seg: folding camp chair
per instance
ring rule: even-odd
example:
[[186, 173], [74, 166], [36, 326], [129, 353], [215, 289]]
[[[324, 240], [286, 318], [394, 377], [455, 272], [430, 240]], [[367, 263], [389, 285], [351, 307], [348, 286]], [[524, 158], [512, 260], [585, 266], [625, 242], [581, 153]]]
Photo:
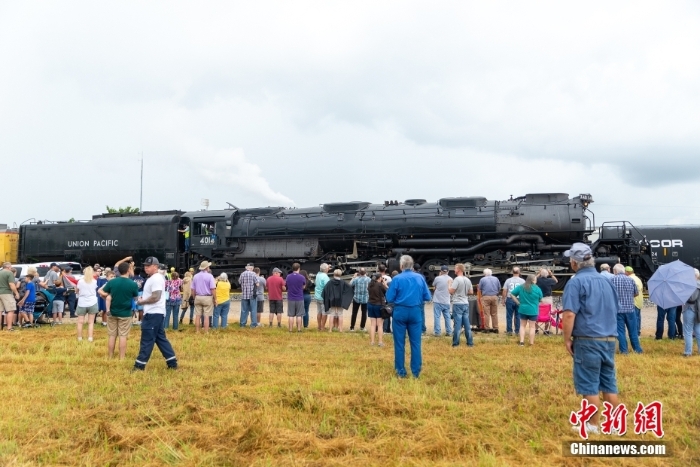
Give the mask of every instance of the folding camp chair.
[[537, 332], [542, 331], [543, 334], [549, 334], [547, 327], [547, 325], [551, 323], [551, 311], [552, 305], [547, 303], [540, 303], [539, 306], [539, 311], [536, 323]]

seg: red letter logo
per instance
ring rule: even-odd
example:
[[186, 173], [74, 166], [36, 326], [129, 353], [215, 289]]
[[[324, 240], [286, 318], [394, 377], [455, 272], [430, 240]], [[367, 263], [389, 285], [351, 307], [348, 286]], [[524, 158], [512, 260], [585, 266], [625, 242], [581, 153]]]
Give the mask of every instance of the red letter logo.
[[574, 426], [580, 423], [579, 432], [580, 436], [584, 439], [588, 439], [588, 435], [586, 427], [586, 424], [591, 417], [597, 412], [598, 408], [595, 406], [590, 404], [586, 399], [582, 399], [581, 403], [581, 407], [580, 411], [576, 412], [571, 412], [570, 419], [570, 423]]
[[613, 405], [606, 401], [602, 404], [604, 405], [603, 417], [605, 417], [605, 421], [601, 423], [601, 430], [603, 434], [612, 434], [614, 430], [620, 437], [627, 432], [626, 419], [628, 413], [625, 404], [620, 404], [613, 410]]
[[651, 432], [658, 438], [662, 438], [664, 436], [664, 432], [662, 424], [662, 403], [658, 401], [655, 401], [645, 406], [639, 401], [634, 413], [634, 430], [635, 434], [641, 434]]

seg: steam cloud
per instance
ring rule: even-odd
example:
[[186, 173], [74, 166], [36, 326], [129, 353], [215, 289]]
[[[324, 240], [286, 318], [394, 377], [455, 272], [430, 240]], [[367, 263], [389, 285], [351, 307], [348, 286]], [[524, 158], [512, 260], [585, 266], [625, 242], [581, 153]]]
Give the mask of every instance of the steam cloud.
[[243, 149], [235, 149], [217, 152], [211, 159], [210, 167], [198, 168], [199, 173], [207, 180], [216, 183], [222, 183], [235, 186], [262, 197], [271, 202], [278, 203], [284, 206], [291, 206], [295, 204], [293, 200], [279, 192], [273, 190], [266, 179], [261, 174], [261, 170], [259, 166], [246, 160]]

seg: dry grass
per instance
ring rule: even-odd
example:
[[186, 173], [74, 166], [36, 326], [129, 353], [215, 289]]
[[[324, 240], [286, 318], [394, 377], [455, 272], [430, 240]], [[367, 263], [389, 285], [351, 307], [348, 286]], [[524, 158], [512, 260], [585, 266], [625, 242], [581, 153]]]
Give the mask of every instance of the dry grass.
[[187, 325], [184, 332], [169, 334], [180, 360], [181, 371], [167, 372], [161, 355], [156, 351], [145, 373], [129, 373], [138, 347], [139, 328], [133, 329], [126, 362], [105, 360], [106, 332], [100, 326], [95, 343], [74, 341], [72, 326], [0, 334], [0, 372], [5, 404], [0, 420], [0, 465], [320, 465], [483, 465], [697, 465], [700, 461], [700, 416], [697, 378], [700, 358], [681, 359], [681, 342], [642, 340], [646, 353], [617, 359], [622, 400], [630, 404], [658, 399], [664, 402], [666, 437], [673, 449], [673, 457], [665, 459], [626, 460], [561, 458], [562, 441], [574, 439], [567, 420], [570, 411], [580, 404], [570, 383], [571, 364], [558, 337], [539, 337], [534, 348], [518, 348], [513, 337], [476, 335], [476, 348], [451, 348], [448, 338], [424, 339], [424, 371], [420, 380], [397, 380], [393, 375], [393, 347], [369, 348], [367, 334], [329, 334], [308, 331], [300, 335], [277, 329], [241, 330], [236, 327], [199, 337]]

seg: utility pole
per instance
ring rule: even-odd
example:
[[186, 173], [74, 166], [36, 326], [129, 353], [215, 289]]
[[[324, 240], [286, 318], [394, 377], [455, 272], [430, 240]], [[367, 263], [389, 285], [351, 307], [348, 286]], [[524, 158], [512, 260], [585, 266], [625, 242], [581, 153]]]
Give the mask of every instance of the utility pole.
[[142, 210], [143, 192], [143, 152], [141, 152], [141, 167], [140, 188], [140, 198], [139, 211], [140, 213], [144, 210]]

